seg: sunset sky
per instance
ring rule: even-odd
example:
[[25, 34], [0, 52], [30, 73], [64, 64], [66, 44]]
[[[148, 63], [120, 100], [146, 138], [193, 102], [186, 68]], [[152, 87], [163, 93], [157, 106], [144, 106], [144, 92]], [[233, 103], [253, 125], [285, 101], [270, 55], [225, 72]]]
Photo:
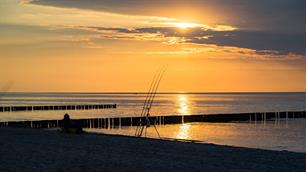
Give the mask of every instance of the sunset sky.
[[185, 92], [225, 92], [306, 91], [306, 0], [300, 0], [151, 0], [11, 0], [0, 0], [0, 89], [9, 86], [9, 91], [67, 91], [71, 92], [78, 91], [86, 92], [147, 91], [153, 76], [160, 66], [168, 65], [168, 69], [164, 77], [159, 91], [172, 92], [180, 91]]

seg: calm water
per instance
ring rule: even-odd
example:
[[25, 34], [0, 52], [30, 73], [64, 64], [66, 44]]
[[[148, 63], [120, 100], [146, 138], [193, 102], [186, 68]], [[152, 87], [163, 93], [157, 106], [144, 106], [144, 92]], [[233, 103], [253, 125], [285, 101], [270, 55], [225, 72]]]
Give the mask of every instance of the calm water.
[[[204, 143], [212, 143], [222, 145], [256, 148], [272, 150], [285, 150], [306, 153], [306, 119], [289, 119], [287, 122], [286, 120], [280, 121], [268, 121], [264, 123], [260, 122], [246, 123], [191, 123], [171, 125], [167, 125], [157, 126], [157, 129], [162, 138], [167, 138], [191, 140], [195, 140]], [[125, 127], [124, 128], [112, 129], [87, 129], [87, 131], [92, 132], [112, 134], [128, 135], [133, 136], [135, 133], [136, 127]], [[158, 138], [155, 128], [151, 127], [147, 129], [147, 137]]]
[[[279, 122], [269, 121], [263, 124], [259, 123], [200, 123], [173, 125], [158, 126], [159, 131], [163, 137], [172, 138], [196, 140], [210, 143], [258, 148], [277, 150], [286, 150], [302, 152], [306, 152], [306, 119], [291, 119], [293, 120]], [[157, 94], [152, 111], [152, 115], [178, 115], [201, 114], [231, 113], [254, 112], [281, 111], [306, 111], [306, 93], [220, 93], [216, 94], [208, 93], [199, 94], [175, 93], [171, 94]], [[24, 112], [0, 112], [0, 121], [32, 120], [53, 119], [62, 119], [64, 113], [69, 113], [72, 118], [116, 117], [121, 116], [139, 116], [146, 94], [124, 93], [111, 94], [101, 93], [6, 93], [2, 93], [0, 97], [0, 106], [19, 105], [58, 105], [81, 104], [99, 104], [114, 103], [118, 105], [118, 109], [111, 109], [80, 111], [46, 111]], [[134, 134], [136, 128], [126, 127], [128, 128], [105, 130], [93, 130], [97, 132], [130, 135]], [[149, 128], [147, 133], [148, 137], [156, 137], [155, 131]]]
[[[178, 115], [201, 114], [229, 113], [252, 112], [283, 111], [295, 111], [306, 110], [306, 93], [223, 93], [213, 94], [209, 93], [197, 94], [175, 93], [177, 94], [157, 94], [152, 110], [152, 115]], [[64, 113], [68, 112], [72, 118], [114, 117], [121, 116], [139, 116], [146, 94], [116, 94], [94, 93], [10, 93], [4, 94], [2, 93], [0, 97], [0, 105], [43, 105], [74, 104], [95, 104], [116, 103], [119, 107], [116, 109], [93, 110], [87, 111], [52, 111], [26, 112], [0, 113], [0, 121], [23, 120], [54, 119], [61, 119]]]

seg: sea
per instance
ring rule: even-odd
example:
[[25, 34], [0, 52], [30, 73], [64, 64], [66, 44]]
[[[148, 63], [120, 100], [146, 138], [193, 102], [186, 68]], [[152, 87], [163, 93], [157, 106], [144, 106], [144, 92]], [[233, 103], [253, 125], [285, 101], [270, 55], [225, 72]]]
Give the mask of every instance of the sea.
[[[191, 123], [157, 126], [157, 129], [162, 138], [167, 138], [196, 141], [202, 143], [211, 143], [225, 145], [255, 148], [274, 150], [282, 150], [300, 152], [306, 153], [306, 119], [282, 119], [280, 120], [262, 122], [224, 123]], [[222, 114], [256, 112], [304, 111], [306, 111], [306, 93], [237, 93], [192, 93], [181, 92], [177, 93], [160, 93], [156, 94], [151, 111], [151, 116], [176, 115], [211, 114]], [[62, 119], [64, 114], [68, 113], [72, 119], [85, 118], [124, 117], [139, 116], [147, 95], [146, 93], [50, 93], [36, 93], [11, 92], [7, 93], [0, 93], [0, 106], [35, 105], [72, 105], [95, 104], [117, 104], [117, 109], [83, 110], [51, 111], [15, 112], [0, 112], [0, 121], [16, 121], [35, 120]], [[135, 127], [124, 127], [115, 129], [87, 129], [87, 131], [92, 132], [126, 135], [134, 135]], [[147, 137], [158, 138], [155, 128], [150, 127], [147, 132]]]

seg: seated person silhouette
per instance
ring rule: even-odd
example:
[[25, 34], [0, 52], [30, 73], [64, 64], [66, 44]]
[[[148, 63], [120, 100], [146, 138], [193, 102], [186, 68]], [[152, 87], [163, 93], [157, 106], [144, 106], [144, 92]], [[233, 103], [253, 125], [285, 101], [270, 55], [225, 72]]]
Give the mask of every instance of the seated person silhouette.
[[83, 132], [81, 125], [80, 125], [77, 123], [72, 122], [69, 115], [66, 113], [64, 116], [63, 120], [62, 121], [62, 132], [66, 133], [79, 134]]

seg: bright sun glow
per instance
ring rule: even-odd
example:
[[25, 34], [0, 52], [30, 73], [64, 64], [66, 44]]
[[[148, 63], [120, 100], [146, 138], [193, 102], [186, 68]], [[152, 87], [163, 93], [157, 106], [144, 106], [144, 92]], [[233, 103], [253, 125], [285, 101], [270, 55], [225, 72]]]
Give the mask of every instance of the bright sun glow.
[[177, 27], [183, 29], [189, 28], [200, 27], [205, 27], [205, 25], [196, 23], [180, 22], [168, 22], [163, 24], [165, 24], [165, 25]]
[[199, 27], [203, 26], [201, 24], [191, 23], [175, 23], [175, 26], [181, 28], [185, 29], [186, 28]]

